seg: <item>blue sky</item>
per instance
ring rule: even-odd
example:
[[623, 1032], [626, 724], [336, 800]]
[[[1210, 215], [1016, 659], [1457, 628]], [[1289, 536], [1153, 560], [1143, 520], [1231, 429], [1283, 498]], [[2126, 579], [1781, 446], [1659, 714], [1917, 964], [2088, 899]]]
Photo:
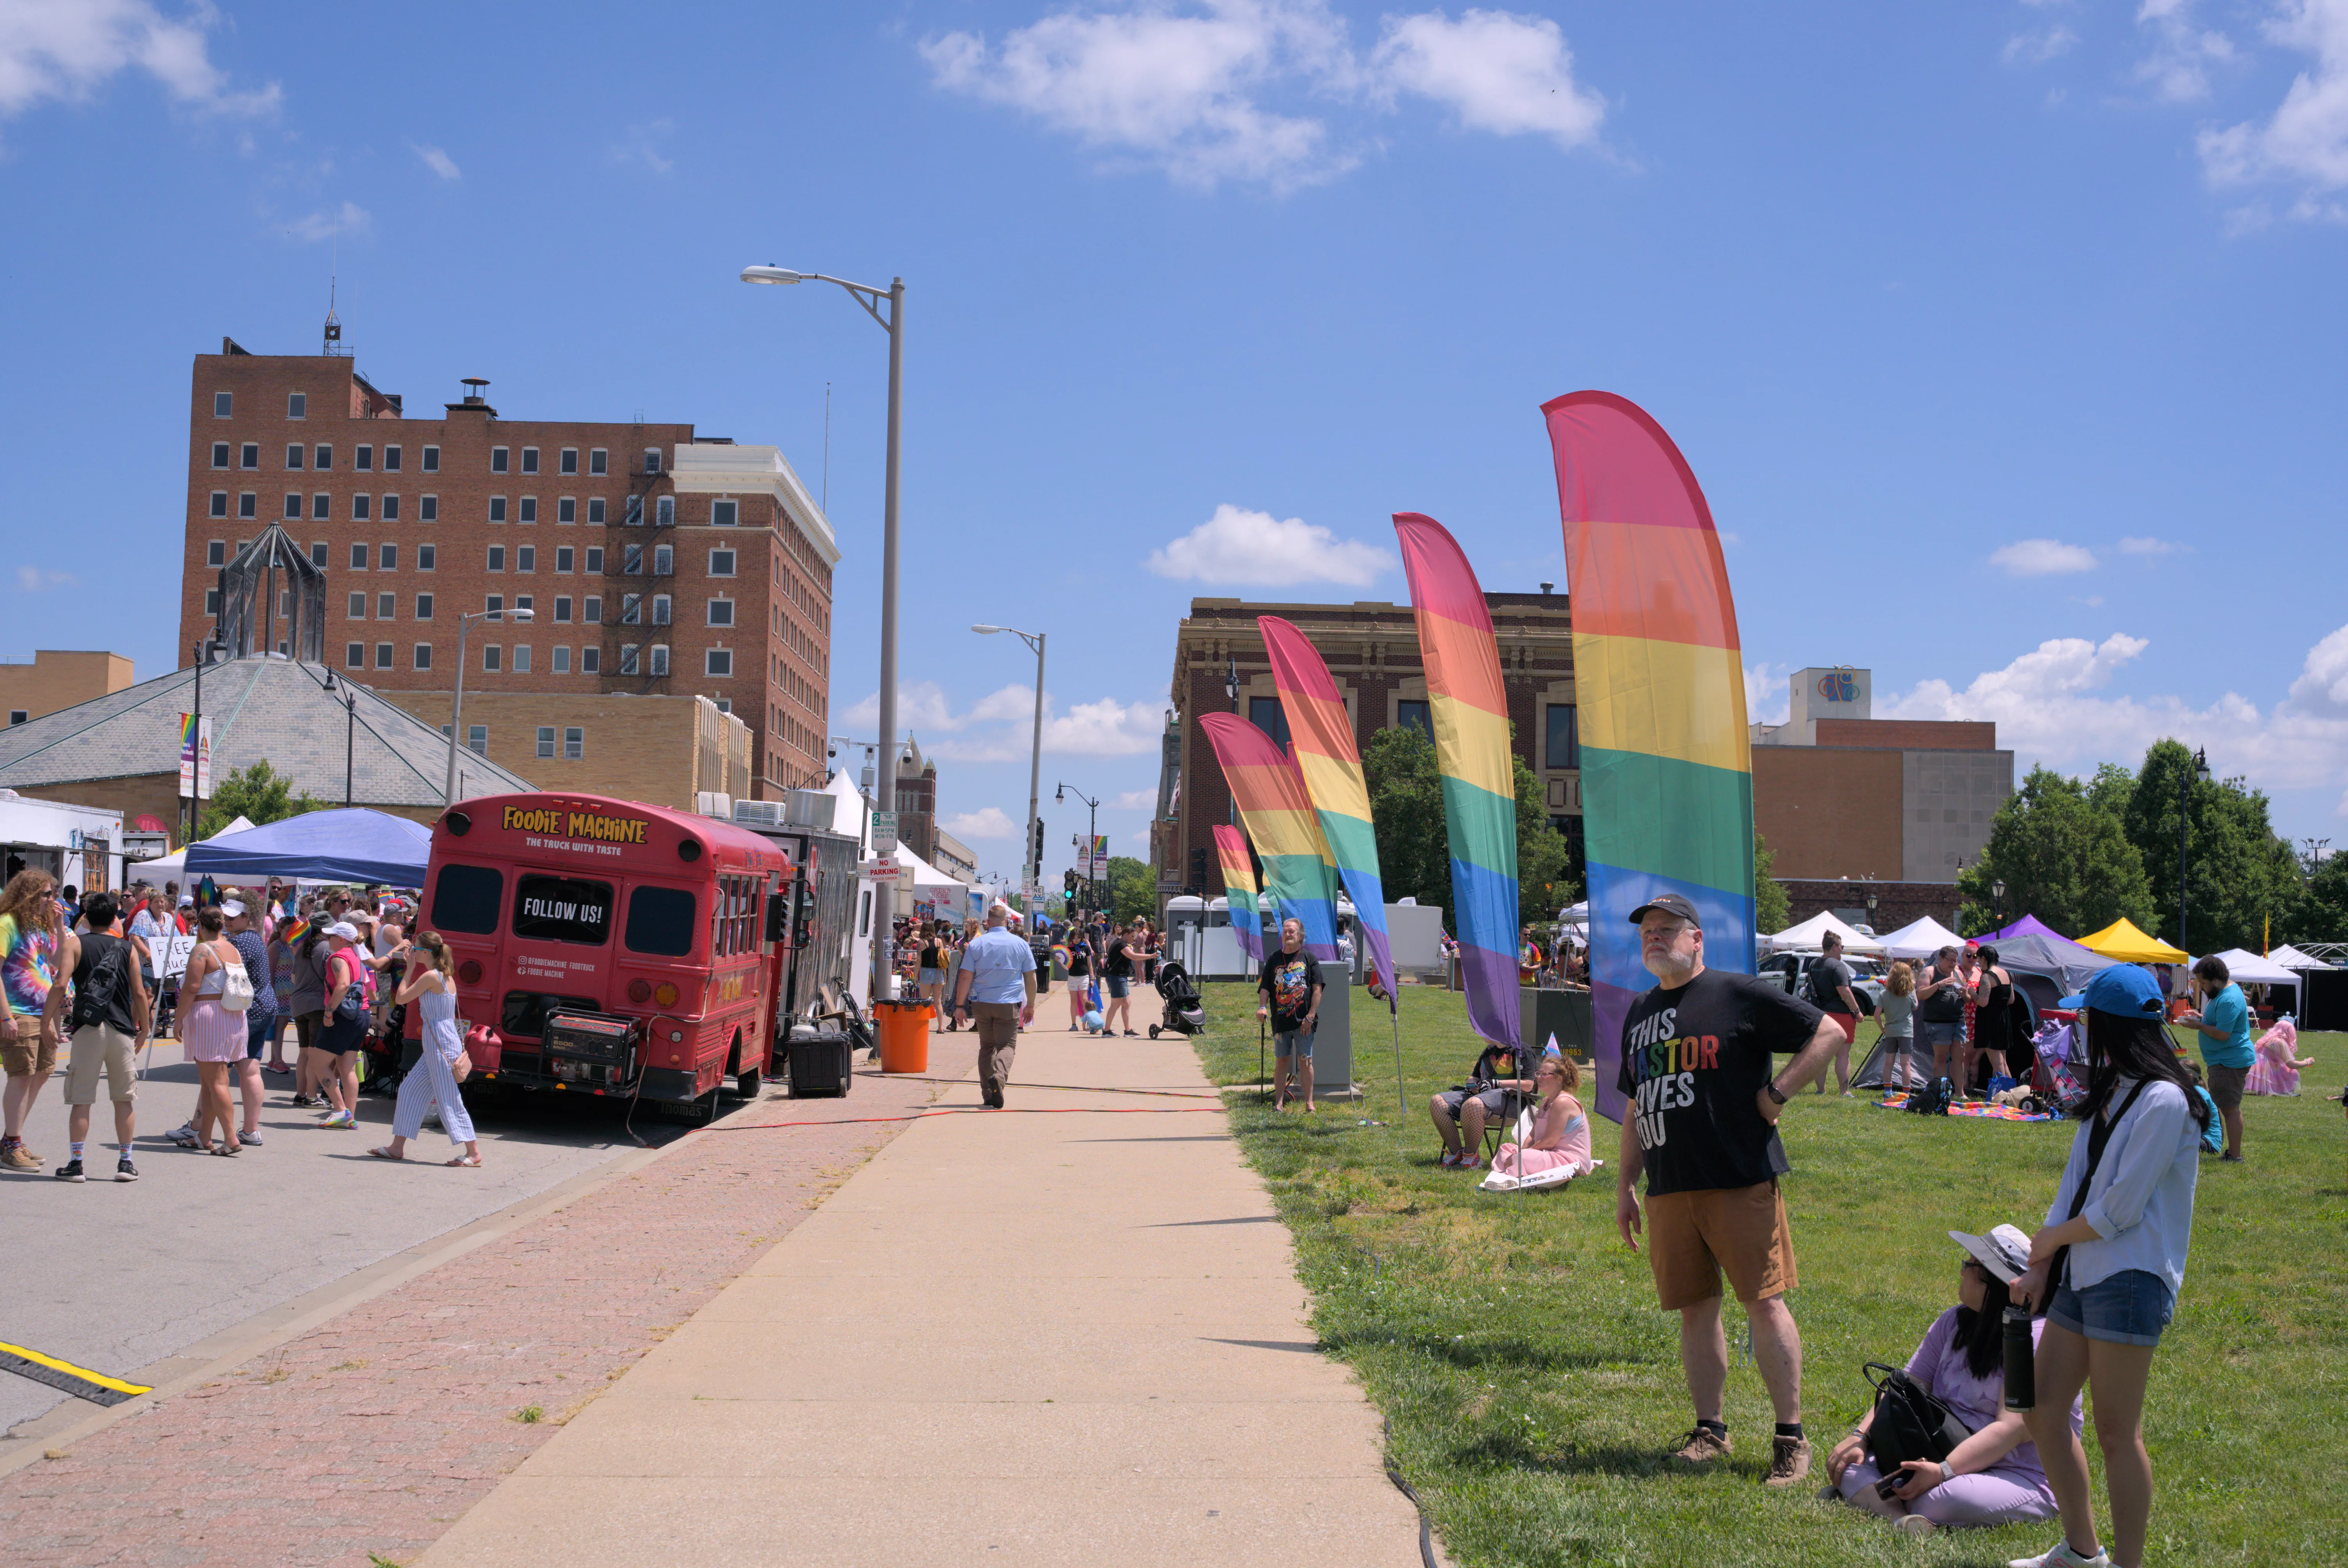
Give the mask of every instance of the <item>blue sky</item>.
[[0, 0], [0, 334], [10, 347], [0, 407], [19, 462], [0, 653], [105, 645], [152, 673], [172, 660], [189, 358], [228, 334], [263, 353], [311, 350], [335, 267], [347, 342], [376, 383], [427, 405], [479, 374], [510, 415], [692, 419], [705, 433], [779, 442], [819, 486], [830, 385], [829, 510], [847, 555], [836, 582], [834, 727], [867, 733], [874, 683], [884, 338], [838, 290], [744, 288], [748, 261], [909, 284], [902, 720], [942, 761], [942, 808], [996, 872], [1016, 866], [1033, 665], [1015, 642], [965, 630], [994, 620], [1052, 634], [1045, 812], [1056, 872], [1082, 815], [1048, 803], [1057, 779], [1101, 797], [1120, 852], [1142, 841], [1177, 619], [1193, 593], [1337, 601], [1404, 598], [1387, 514], [1423, 510], [1451, 525], [1495, 590], [1564, 576], [1540, 400], [1594, 386], [1642, 401], [1691, 458], [1730, 544], [1756, 717], [1782, 717], [1789, 669], [1844, 662], [1875, 670], [1878, 715], [1992, 718], [2024, 757], [2081, 771], [2174, 733], [2272, 792], [2288, 832], [2348, 841], [2348, 609], [2340, 594], [2348, 454], [2348, 0], [1408, 8], [1294, 0], [761, 6], [379, 8]]

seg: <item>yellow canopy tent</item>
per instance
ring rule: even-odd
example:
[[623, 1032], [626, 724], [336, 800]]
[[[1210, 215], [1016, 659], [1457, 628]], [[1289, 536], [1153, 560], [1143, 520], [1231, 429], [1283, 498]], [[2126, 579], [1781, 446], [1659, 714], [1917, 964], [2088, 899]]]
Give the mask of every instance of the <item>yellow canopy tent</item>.
[[2181, 964], [2189, 962], [2192, 956], [2147, 934], [2124, 917], [2100, 931], [2076, 939], [2079, 944], [2105, 956], [2121, 962]]

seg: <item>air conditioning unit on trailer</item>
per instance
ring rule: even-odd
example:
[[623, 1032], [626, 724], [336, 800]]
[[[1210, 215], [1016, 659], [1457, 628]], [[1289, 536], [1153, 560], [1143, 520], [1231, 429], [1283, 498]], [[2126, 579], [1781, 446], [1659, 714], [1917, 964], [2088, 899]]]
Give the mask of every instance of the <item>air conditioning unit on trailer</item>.
[[734, 821], [756, 828], [778, 829], [786, 825], [785, 803], [778, 800], [765, 799], [742, 799], [733, 801], [731, 818]]

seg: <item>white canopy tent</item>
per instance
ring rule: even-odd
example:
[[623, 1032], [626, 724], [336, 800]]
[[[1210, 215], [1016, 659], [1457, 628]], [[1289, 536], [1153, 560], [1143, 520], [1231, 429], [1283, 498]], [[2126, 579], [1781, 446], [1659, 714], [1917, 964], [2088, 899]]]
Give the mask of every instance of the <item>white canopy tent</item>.
[[906, 846], [900, 843], [892, 857], [897, 863], [912, 871], [912, 890], [916, 899], [932, 903], [951, 902], [953, 907], [953, 918], [962, 919], [971, 890], [968, 885], [936, 870]]
[[1966, 941], [1929, 915], [1878, 938], [1887, 956], [1895, 959], [1910, 959], [1933, 956], [1944, 947], [1963, 948]]
[[1840, 936], [1846, 951], [1880, 955], [1885, 950], [1885, 944], [1879, 939], [1864, 935], [1827, 911], [1821, 911], [1818, 914], [1777, 933], [1759, 937], [1759, 942], [1768, 952], [1818, 949], [1826, 934], [1831, 932]]
[[[125, 874], [159, 887], [166, 881], [186, 882], [185, 859], [187, 850], [185, 846], [170, 855], [148, 861], [129, 862]], [[256, 825], [241, 813], [209, 840], [199, 841], [211, 841], [250, 830]]]
[[2239, 948], [2213, 954], [2226, 965], [2230, 979], [2237, 983], [2288, 985], [2296, 991], [2302, 984], [2300, 974], [2271, 960]]
[[2301, 952], [2293, 946], [2286, 944], [2272, 949], [2267, 956], [2267, 962], [2292, 971], [2328, 968], [2333, 966], [2322, 960]]

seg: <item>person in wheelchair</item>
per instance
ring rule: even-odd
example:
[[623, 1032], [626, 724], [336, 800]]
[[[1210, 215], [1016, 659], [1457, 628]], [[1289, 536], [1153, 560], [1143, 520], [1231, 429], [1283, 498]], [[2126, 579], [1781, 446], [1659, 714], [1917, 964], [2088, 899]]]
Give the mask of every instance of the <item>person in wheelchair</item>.
[[1430, 1116], [1444, 1145], [1441, 1167], [1474, 1170], [1481, 1165], [1482, 1140], [1487, 1121], [1506, 1120], [1509, 1114], [1508, 1097], [1510, 1091], [1522, 1095], [1535, 1092], [1533, 1080], [1500, 1075], [1516, 1071], [1515, 1049], [1502, 1043], [1489, 1043], [1481, 1053], [1466, 1083], [1435, 1094], [1429, 1101]]
[[[1830, 1491], [1846, 1501], [1894, 1522], [1905, 1532], [1920, 1536], [1943, 1527], [1984, 1527], [2054, 1518], [2058, 1506], [2025, 1424], [2025, 1413], [2003, 1408], [2003, 1324], [2010, 1285], [2029, 1267], [2030, 1240], [2018, 1228], [2002, 1224], [1979, 1236], [1952, 1231], [1949, 1235], [1964, 1249], [1959, 1268], [1958, 1304], [1937, 1317], [1905, 1367], [1907, 1374], [1972, 1433], [1941, 1461], [1910, 1460], [1888, 1482], [1869, 1452], [1868, 1434], [1876, 1418], [1872, 1409], [1827, 1457]], [[2083, 1429], [2084, 1408], [2075, 1400], [2071, 1415], [2075, 1431]], [[2044, 1331], [2045, 1319], [2033, 1321], [2034, 1336]]]

